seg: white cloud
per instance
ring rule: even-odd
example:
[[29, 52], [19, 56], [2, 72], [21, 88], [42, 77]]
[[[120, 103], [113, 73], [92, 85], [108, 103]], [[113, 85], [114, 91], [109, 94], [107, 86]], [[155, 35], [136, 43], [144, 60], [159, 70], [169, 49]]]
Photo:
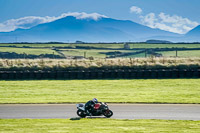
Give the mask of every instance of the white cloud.
[[17, 19], [11, 19], [6, 21], [2, 23], [0, 23], [0, 31], [3, 32], [7, 32], [12, 31], [18, 28], [28, 29], [29, 28], [37, 25], [43, 23], [50, 22], [54, 20], [54, 18], [50, 17], [46, 16], [48, 17], [41, 17], [31, 16], [27, 16], [29, 17], [25, 17]]
[[75, 12], [71, 12], [67, 13], [64, 13], [60, 16], [55, 18], [58, 19], [63, 18], [69, 16], [73, 16], [77, 18], [78, 19], [92, 19], [97, 20], [101, 18], [109, 18], [107, 16], [96, 13], [86, 14], [88, 13], [82, 12], [83, 13]]
[[70, 12], [68, 13], [64, 13], [59, 16], [55, 17], [55, 16], [50, 17], [50, 16], [41, 17], [35, 16], [29, 16], [21, 18], [15, 19], [11, 19], [6, 21], [2, 23], [0, 23], [0, 32], [7, 32], [14, 31], [16, 29], [20, 28], [24, 29], [28, 29], [39, 24], [51, 22], [68, 16], [73, 16], [77, 18], [75, 19], [92, 19], [97, 21], [98, 19], [103, 18], [107, 18], [107, 16], [96, 13], [86, 14], [88, 13], [82, 12], [83, 13], [75, 12]]
[[140, 16], [142, 23], [145, 24], [145, 25], [151, 27], [152, 29], [155, 22], [156, 20], [157, 22], [156, 15], [154, 13], [150, 13], [145, 16]]
[[142, 13], [142, 9], [136, 6], [132, 6], [130, 9], [130, 13], [142, 14], [140, 13]]
[[141, 15], [141, 14], [143, 11], [140, 7], [134, 6], [133, 5], [130, 9], [130, 13], [133, 13], [140, 14], [139, 17], [141, 19], [141, 23], [149, 27], [153, 28], [157, 28], [163, 30], [172, 32], [182, 34], [184, 34], [191, 30], [198, 25], [199, 25], [199, 23], [195, 21], [193, 21], [187, 18], [183, 18], [182, 16], [174, 15], [169, 15], [162, 12], [161, 13], [157, 15], [154, 13], [149, 13], [145, 15]]
[[184, 18], [180, 16], [175, 15], [171, 16], [162, 12], [158, 15], [154, 14], [155, 13], [150, 13], [143, 16], [141, 15], [140, 17], [143, 24], [152, 28], [157, 28], [163, 30], [172, 32], [181, 34], [185, 34], [186, 33], [198, 25], [198, 22], [189, 20], [188, 18]]

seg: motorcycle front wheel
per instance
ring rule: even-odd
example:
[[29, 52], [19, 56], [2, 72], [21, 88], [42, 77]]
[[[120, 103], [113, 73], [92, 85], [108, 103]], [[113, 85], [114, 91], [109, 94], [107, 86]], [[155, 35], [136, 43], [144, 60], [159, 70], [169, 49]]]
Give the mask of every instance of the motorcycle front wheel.
[[103, 115], [108, 118], [110, 118], [113, 114], [114, 113], [110, 110], [106, 110]]
[[86, 116], [85, 112], [84, 111], [79, 109], [78, 111], [77, 109], [77, 115], [81, 117], [81, 118], [85, 118]]

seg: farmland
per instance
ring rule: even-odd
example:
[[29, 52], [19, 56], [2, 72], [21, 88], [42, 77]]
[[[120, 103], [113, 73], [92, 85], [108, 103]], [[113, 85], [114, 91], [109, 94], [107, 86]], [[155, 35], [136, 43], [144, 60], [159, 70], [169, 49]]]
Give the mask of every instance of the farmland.
[[[66, 43], [68, 44], [0, 44], [0, 46], [13, 46], [22, 47], [26, 46], [31, 47], [73, 47], [75, 48], [77, 46], [86, 46], [90, 47], [105, 48], [123, 48], [124, 46], [124, 44], [120, 43], [122, 44], [114, 44], [110, 43], [106, 44], [78, 44], [70, 43], [72, 44], [68, 43], [70, 44]], [[133, 44], [130, 43], [130, 48], [174, 48], [172, 47], [177, 48], [175, 47], [180, 48], [200, 48], [200, 44], [147, 44], [143, 43]]]
[[[69, 57], [80, 56], [88, 58], [89, 57], [98, 58], [115, 57], [130, 58], [145, 57], [152, 56], [152, 53], [147, 53], [145, 54], [144, 52], [133, 54], [137, 52], [141, 51], [141, 49], [145, 50], [160, 49], [164, 49], [164, 51], [158, 52], [160, 54], [165, 57], [175, 57], [176, 53], [175, 48], [184, 49], [193, 48], [194, 50], [190, 50], [186, 51], [178, 50], [178, 57], [200, 57], [199, 53], [200, 44], [147, 44], [143, 43], [133, 44], [129, 44], [130, 49], [124, 49], [124, 44], [75, 44], [71, 44], [67, 43], [69, 44], [0, 44], [0, 52], [14, 52], [18, 54], [33, 54], [37, 55], [44, 54], [56, 54], [62, 56]], [[166, 51], [166, 48], [172, 50], [170, 51]], [[199, 50], [195, 50], [196, 47]], [[125, 53], [131, 53], [127, 55]]]
[[76, 56], [80, 55], [80, 56], [82, 55], [83, 57], [85, 52], [86, 55], [84, 56], [89, 57], [102, 58], [106, 58], [106, 53], [108, 53], [109, 55], [110, 52], [114, 54], [120, 52], [126, 53], [131, 52], [137, 52], [134, 50], [95, 50], [89, 49], [91, 50], [79, 49], [60, 49], [60, 50], [64, 55], [69, 56]]
[[[191, 51], [180, 51], [177, 53], [178, 55], [178, 57], [200, 57], [200, 50], [193, 50]], [[171, 52], [167, 51], [169, 52], [158, 52], [160, 53], [165, 57], [169, 57], [176, 56], [176, 52], [177, 51], [169, 51]]]
[[57, 54], [59, 54], [53, 50], [49, 49], [41, 49], [43, 48], [39, 49], [35, 49], [21, 48], [7, 47], [1, 47], [0, 50], [0, 52], [14, 52], [18, 54], [31, 54], [35, 55], [46, 54], [54, 54], [52, 53]]

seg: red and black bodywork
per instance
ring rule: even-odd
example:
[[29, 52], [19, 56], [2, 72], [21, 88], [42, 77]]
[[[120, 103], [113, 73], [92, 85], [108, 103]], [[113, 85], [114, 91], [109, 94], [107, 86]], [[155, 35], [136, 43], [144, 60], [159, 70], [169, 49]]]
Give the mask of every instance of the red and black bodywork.
[[[104, 115], [105, 117], [110, 118], [113, 114], [113, 112], [111, 111], [106, 103], [97, 103], [92, 107], [91, 114], [93, 116], [100, 116]], [[77, 113], [77, 115], [81, 117], [86, 117], [87, 115], [87, 113], [85, 111], [85, 105], [83, 104], [77, 104], [77, 110], [78, 108]]]

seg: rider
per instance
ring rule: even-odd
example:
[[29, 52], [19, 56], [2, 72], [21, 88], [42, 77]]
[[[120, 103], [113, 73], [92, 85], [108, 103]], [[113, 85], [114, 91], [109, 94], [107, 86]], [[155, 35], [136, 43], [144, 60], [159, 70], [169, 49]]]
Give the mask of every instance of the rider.
[[85, 110], [87, 114], [91, 116], [91, 112], [93, 111], [93, 108], [96, 103], [98, 103], [98, 100], [95, 98], [91, 99], [93, 100], [88, 101], [85, 105]]

